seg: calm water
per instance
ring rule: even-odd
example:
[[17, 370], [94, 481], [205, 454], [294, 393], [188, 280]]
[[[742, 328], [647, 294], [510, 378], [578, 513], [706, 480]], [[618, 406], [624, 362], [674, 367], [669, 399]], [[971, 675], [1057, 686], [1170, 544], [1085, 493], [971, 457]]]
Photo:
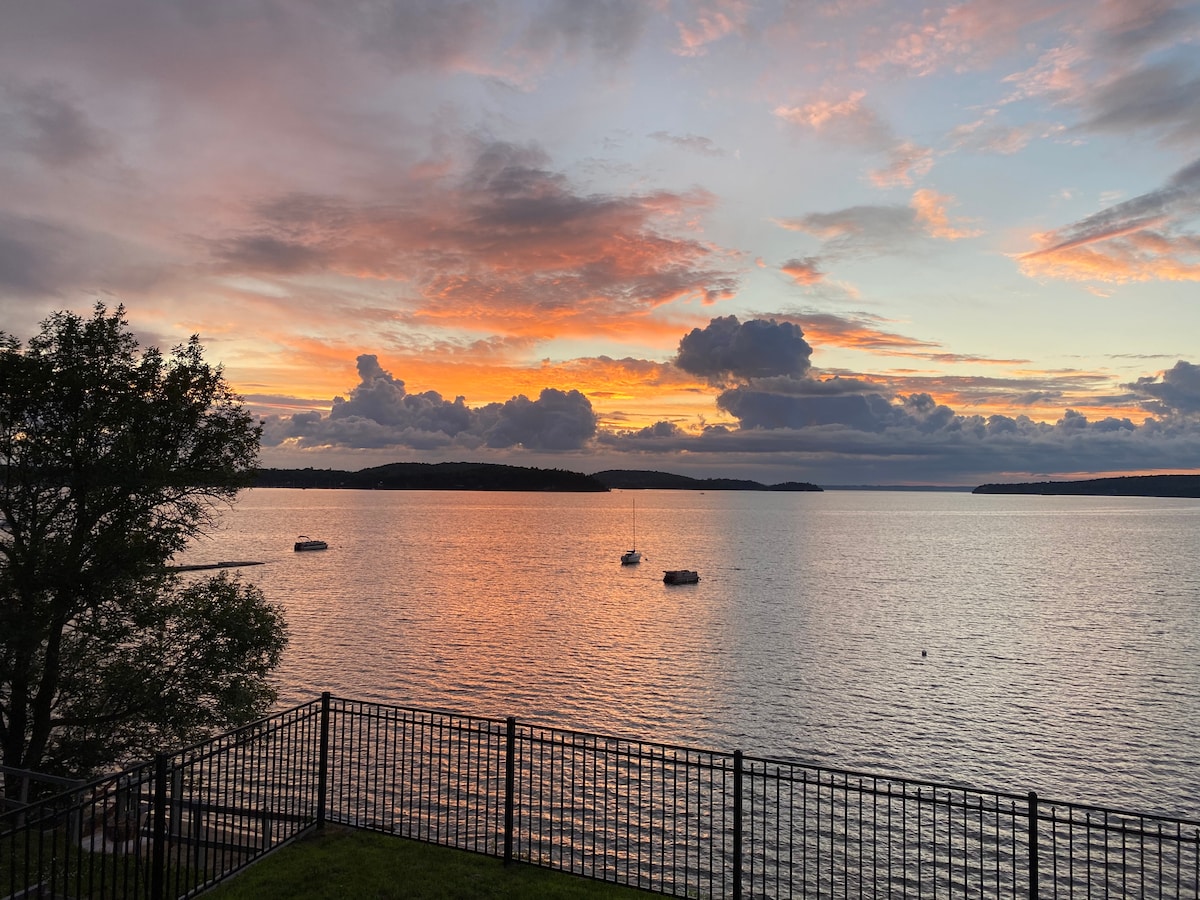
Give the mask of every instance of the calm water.
[[[242, 570], [287, 610], [292, 642], [278, 676], [283, 700], [298, 703], [327, 690], [346, 697], [530, 721], [708, 748], [793, 757], [823, 764], [1200, 818], [1200, 500], [974, 496], [960, 493], [836, 492], [801, 494], [648, 491], [593, 495], [259, 490], [246, 493], [215, 535], [190, 552], [191, 563], [250, 558], [267, 564]], [[642, 565], [622, 568], [618, 555], [630, 545], [634, 501]], [[299, 532], [330, 541], [326, 552], [293, 554], [290, 546]], [[699, 585], [665, 587], [662, 570], [699, 569]]]

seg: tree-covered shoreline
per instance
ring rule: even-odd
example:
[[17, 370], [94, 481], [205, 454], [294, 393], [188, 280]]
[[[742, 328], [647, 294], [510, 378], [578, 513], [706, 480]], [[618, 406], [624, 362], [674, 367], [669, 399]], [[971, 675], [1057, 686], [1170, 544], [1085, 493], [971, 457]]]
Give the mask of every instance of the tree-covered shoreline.
[[718, 478], [701, 479], [654, 471], [630, 470], [607, 470], [590, 475], [559, 469], [543, 469], [496, 464], [463, 462], [431, 463], [408, 462], [391, 464], [354, 471], [327, 469], [261, 469], [255, 475], [252, 486], [270, 488], [398, 490], [447, 490], [601, 492], [618, 489], [793, 491], [821, 491], [820, 487], [808, 483], [792, 482], [770, 485], [750, 480]]
[[1154, 497], [1200, 498], [1200, 475], [1168, 474], [1170, 475], [1128, 476], [1059, 482], [1053, 481], [1024, 483], [984, 484], [974, 489], [973, 493], [984, 494], [1064, 495], [1071, 496], [1131, 496]]

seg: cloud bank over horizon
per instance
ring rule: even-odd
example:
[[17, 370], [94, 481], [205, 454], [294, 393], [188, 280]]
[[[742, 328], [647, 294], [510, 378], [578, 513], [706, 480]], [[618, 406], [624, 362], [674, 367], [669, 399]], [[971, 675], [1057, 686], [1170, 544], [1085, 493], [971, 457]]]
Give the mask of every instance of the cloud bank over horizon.
[[[731, 414], [737, 426], [712, 425], [691, 433], [666, 420], [635, 430], [600, 431], [590, 401], [582, 392], [545, 388], [534, 401], [523, 395], [471, 408], [462, 395], [450, 400], [433, 391], [411, 393], [369, 353], [358, 357], [359, 382], [346, 397], [335, 397], [329, 414], [311, 411], [266, 418], [264, 441], [268, 461], [276, 449], [378, 451], [433, 460], [462, 459], [464, 453], [485, 462], [499, 450], [507, 463], [537, 465], [561, 455], [563, 467], [594, 471], [609, 467], [646, 468], [645, 460], [687, 459], [689, 467], [717, 473], [728, 459], [774, 458], [758, 468], [776, 472], [778, 481], [798, 479], [827, 483], [870, 483], [888, 471], [896, 482], [964, 484], [1007, 478], [1076, 475], [1083, 472], [1194, 470], [1200, 455], [1200, 366], [1181, 360], [1169, 369], [1125, 385], [1128, 398], [1152, 414], [1140, 424], [1115, 415], [1094, 419], [1068, 408], [1055, 422], [1038, 422], [1026, 416], [960, 415], [927, 393], [899, 394], [885, 384], [812, 372], [811, 349], [800, 327], [791, 321], [747, 320], [725, 315], [681, 337], [674, 366], [712, 380], [714, 405]], [[897, 447], [906, 463], [896, 468]]]

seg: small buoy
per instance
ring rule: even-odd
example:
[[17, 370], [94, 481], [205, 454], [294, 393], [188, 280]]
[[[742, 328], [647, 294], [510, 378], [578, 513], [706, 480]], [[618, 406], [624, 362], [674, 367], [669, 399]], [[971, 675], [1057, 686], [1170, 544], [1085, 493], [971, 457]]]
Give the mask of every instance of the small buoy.
[[921, 652], [921, 656], [924, 657], [928, 656], [927, 655], [927, 651], [926, 650], [922, 650]]

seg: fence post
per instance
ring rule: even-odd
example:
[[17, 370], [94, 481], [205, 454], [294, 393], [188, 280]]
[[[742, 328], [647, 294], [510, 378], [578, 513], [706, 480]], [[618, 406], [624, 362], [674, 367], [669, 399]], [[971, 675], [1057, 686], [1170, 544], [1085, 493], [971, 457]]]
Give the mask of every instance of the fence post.
[[742, 798], [743, 784], [743, 754], [742, 750], [736, 750], [733, 755], [733, 894], [733, 900], [742, 900], [743, 837], [743, 802]]
[[1039, 892], [1038, 825], [1038, 798], [1036, 792], [1030, 791], [1028, 795], [1028, 808], [1029, 812], [1028, 831], [1029, 863], [1029, 894], [1030, 900], [1038, 900]]
[[159, 753], [155, 758], [154, 820], [152, 854], [152, 862], [150, 892], [151, 900], [163, 900], [165, 893], [165, 878], [167, 823], [166, 819], [168, 759], [167, 754]]
[[319, 831], [325, 827], [328, 783], [329, 731], [330, 713], [330, 692], [326, 691], [321, 696], [320, 736], [319, 747], [316, 823], [316, 827]]
[[506, 721], [505, 783], [504, 832], [504, 865], [512, 863], [513, 856], [515, 779], [515, 746], [516, 724], [515, 717], [509, 716]]

